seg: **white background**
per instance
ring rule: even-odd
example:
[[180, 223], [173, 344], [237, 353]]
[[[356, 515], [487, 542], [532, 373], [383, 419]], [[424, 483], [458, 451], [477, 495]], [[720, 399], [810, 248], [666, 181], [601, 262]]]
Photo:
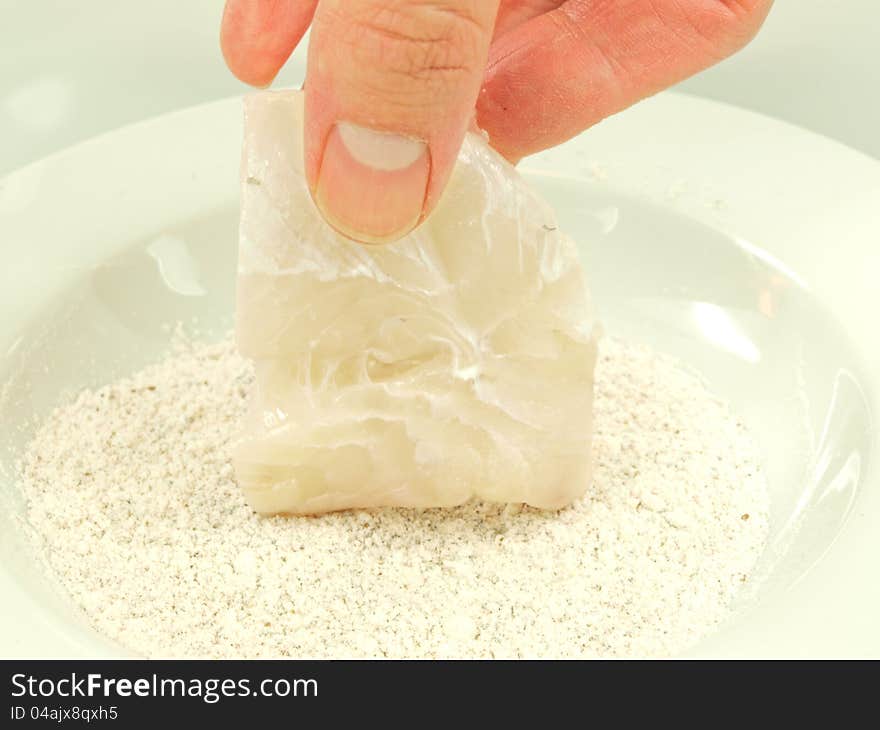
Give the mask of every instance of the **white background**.
[[[164, 112], [243, 92], [244, 87], [231, 77], [223, 65], [217, 39], [223, 0], [0, 0], [0, 175], [97, 133]], [[736, 57], [681, 85], [683, 90], [757, 110], [810, 128], [880, 158], [880, 61], [877, 56], [880, 33], [880, 4], [875, 0], [778, 0], [759, 39]], [[281, 85], [296, 80], [290, 69], [278, 78]]]

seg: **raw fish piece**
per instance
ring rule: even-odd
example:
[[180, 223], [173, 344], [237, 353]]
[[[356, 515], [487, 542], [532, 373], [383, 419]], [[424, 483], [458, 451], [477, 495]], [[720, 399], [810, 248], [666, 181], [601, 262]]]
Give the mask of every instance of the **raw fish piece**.
[[575, 244], [558, 230], [553, 212], [479, 134], [468, 134], [449, 184], [436, 210], [417, 230], [399, 242], [380, 247], [356, 244], [335, 233], [318, 214], [304, 180], [302, 143], [303, 97], [299, 91], [261, 92], [246, 99], [236, 334], [240, 352], [255, 362], [256, 380], [249, 417], [233, 451], [237, 477], [252, 507], [260, 513], [312, 513], [383, 506], [438, 507], [457, 505], [473, 497], [556, 509], [582, 495], [590, 482], [593, 373], [597, 334]]

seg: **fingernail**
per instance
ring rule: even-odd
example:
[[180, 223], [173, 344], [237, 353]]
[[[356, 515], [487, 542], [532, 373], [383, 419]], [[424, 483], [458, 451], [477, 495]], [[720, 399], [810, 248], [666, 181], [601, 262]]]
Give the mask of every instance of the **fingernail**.
[[430, 158], [427, 146], [423, 141], [397, 134], [382, 132], [341, 121], [331, 130], [326, 143], [314, 196], [317, 205], [327, 222], [348, 238], [367, 243], [384, 243], [398, 239], [413, 229], [421, 217], [430, 171]]

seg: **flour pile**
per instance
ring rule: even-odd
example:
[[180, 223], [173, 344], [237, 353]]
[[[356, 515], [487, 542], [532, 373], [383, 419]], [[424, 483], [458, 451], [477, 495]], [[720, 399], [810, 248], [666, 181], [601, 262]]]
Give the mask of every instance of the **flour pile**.
[[97, 391], [87, 391], [54, 412], [41, 427], [19, 466], [30, 531], [50, 573], [95, 629], [133, 651], [150, 656], [247, 657], [551, 657], [667, 655], [681, 651], [719, 624], [763, 549], [768, 533], [768, 495], [754, 444], [723, 403], [669, 357], [608, 337], [602, 343], [596, 374], [593, 486], [574, 505], [559, 512], [473, 502], [453, 509], [352, 511], [317, 517], [260, 517], [250, 509], [234, 479], [229, 452], [253, 377], [251, 366], [237, 354], [232, 343], [182, 345], [165, 361]]

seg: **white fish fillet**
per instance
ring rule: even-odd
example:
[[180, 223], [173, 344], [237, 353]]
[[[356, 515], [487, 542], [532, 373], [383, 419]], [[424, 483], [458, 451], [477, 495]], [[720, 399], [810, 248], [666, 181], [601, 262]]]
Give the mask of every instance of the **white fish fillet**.
[[457, 505], [473, 497], [556, 509], [582, 495], [589, 484], [593, 378], [597, 333], [575, 245], [558, 230], [552, 210], [523, 181], [516, 171], [474, 133], [467, 136], [450, 182], [435, 212], [414, 233], [392, 245], [373, 247], [350, 242], [334, 232], [316, 211], [304, 180], [302, 141], [303, 96], [298, 91], [261, 92], [246, 99], [236, 334], [240, 352], [255, 362], [256, 382], [248, 420], [233, 452], [237, 477], [252, 507], [260, 513], [311, 513], [383, 506], [436, 507]]

